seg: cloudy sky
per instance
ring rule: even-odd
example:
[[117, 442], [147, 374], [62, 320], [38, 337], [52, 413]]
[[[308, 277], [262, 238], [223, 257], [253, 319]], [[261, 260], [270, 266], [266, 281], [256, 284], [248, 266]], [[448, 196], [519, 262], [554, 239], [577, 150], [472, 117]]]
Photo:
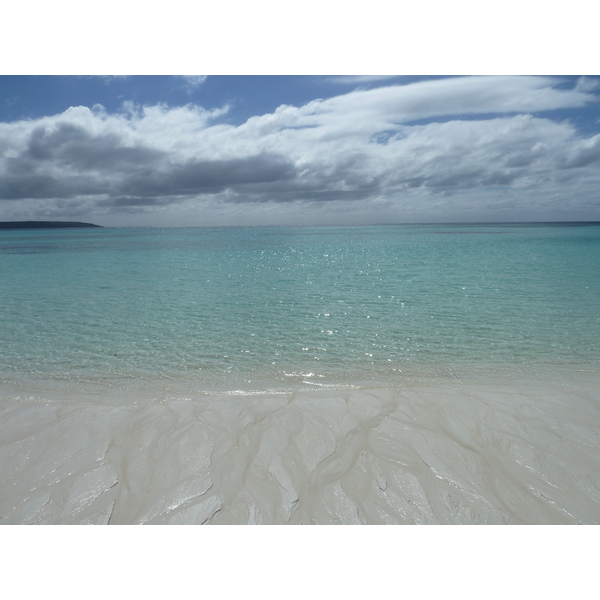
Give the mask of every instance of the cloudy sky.
[[600, 220], [600, 78], [596, 76], [336, 76], [4, 76], [0, 77], [0, 220], [56, 219], [88, 221], [109, 226], [163, 226], [271, 224], [336, 224], [462, 221]]

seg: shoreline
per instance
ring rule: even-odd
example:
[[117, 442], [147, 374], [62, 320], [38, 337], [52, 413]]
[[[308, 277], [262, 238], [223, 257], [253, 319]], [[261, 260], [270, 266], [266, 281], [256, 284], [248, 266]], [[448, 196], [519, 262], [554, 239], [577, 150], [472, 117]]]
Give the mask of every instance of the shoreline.
[[92, 371], [76, 375], [67, 373], [51, 374], [0, 373], [0, 401], [20, 401], [41, 403], [56, 402], [86, 402], [117, 405], [141, 404], [158, 401], [166, 402], [207, 398], [215, 396], [252, 397], [318, 392], [333, 394], [367, 389], [400, 390], [418, 387], [437, 388], [453, 388], [457, 386], [554, 386], [588, 389], [600, 388], [600, 366], [596, 363], [532, 363], [516, 364], [503, 363], [479, 364], [408, 364], [395, 374], [382, 375], [380, 371], [361, 377], [355, 372], [349, 373], [344, 377], [290, 369], [275, 376], [271, 373], [251, 373], [234, 378], [228, 373], [199, 374], [192, 371], [183, 371], [157, 375]]
[[442, 524], [600, 524], [600, 387], [594, 372], [588, 380], [520, 382], [511, 384], [453, 383], [380, 388], [305, 390], [247, 395], [213, 392], [186, 398], [158, 398], [127, 402], [3, 397], [0, 407], [0, 475], [5, 483], [0, 508], [0, 523], [195, 524]]

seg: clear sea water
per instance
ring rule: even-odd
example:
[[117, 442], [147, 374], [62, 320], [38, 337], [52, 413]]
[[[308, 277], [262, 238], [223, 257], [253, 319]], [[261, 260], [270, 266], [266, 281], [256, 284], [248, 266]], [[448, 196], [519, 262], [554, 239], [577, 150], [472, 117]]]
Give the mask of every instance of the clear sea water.
[[318, 386], [400, 385], [414, 381], [500, 378], [570, 372], [600, 373], [600, 224], [565, 224], [435, 225], [155, 229], [73, 229], [0, 231], [0, 382], [6, 386], [52, 390], [115, 389], [138, 382], [175, 389], [179, 384], [199, 392], [221, 390], [245, 392]]

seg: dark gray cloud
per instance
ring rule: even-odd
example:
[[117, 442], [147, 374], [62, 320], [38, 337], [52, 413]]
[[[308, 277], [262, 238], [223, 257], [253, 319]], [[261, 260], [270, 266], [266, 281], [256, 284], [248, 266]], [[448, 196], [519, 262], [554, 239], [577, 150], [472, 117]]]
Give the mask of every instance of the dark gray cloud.
[[133, 167], [141, 165], [148, 167], [166, 157], [166, 152], [155, 149], [141, 146], [127, 146], [119, 136], [113, 133], [95, 135], [81, 126], [68, 123], [59, 123], [53, 131], [49, 132], [43, 127], [37, 127], [32, 131], [27, 144], [27, 149], [22, 156], [22, 160], [35, 164], [50, 161], [75, 169], [88, 170], [127, 170]]
[[47, 175], [39, 175], [23, 173], [20, 177], [9, 174], [5, 174], [0, 180], [0, 199], [9, 200], [16, 200], [28, 198], [69, 197], [64, 185], [54, 177]]
[[293, 179], [296, 173], [293, 163], [280, 156], [269, 154], [262, 154], [248, 157], [220, 160], [190, 161], [182, 165], [169, 166], [161, 171], [138, 173], [125, 179], [118, 187], [119, 191], [127, 195], [144, 196], [170, 196], [214, 194], [230, 188], [235, 189], [242, 186], [246, 187]]
[[121, 198], [128, 198], [130, 203], [157, 204], [156, 198], [163, 198], [163, 203], [168, 203], [175, 197], [218, 193], [228, 189], [238, 190], [244, 193], [255, 193], [268, 188], [269, 184], [293, 179], [295, 172], [293, 163], [275, 155], [259, 155], [241, 159], [206, 161], [192, 161], [184, 165], [161, 165], [162, 169], [154, 171], [148, 167], [140, 168], [122, 178], [115, 177], [115, 173], [107, 173], [104, 179], [92, 173], [86, 175], [64, 174], [59, 177], [48, 175], [36, 174], [34, 168], [25, 168], [20, 161], [14, 170], [20, 172], [18, 176], [9, 173], [0, 180], [0, 199], [15, 200], [30, 198], [70, 198], [81, 196], [109, 194]]
[[0, 178], [0, 200], [49, 199], [67, 199], [80, 197], [101, 195], [107, 193], [107, 186], [96, 177], [76, 174], [68, 177], [37, 173], [33, 171], [29, 172], [25, 170], [16, 175], [10, 173]]

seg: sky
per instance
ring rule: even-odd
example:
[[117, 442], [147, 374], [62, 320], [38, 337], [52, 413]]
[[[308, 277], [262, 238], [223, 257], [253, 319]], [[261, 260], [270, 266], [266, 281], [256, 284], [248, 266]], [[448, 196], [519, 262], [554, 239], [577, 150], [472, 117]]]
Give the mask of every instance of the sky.
[[600, 76], [519, 75], [433, 76], [284, 75], [130, 76], [4, 75], [0, 77], [0, 220], [78, 220], [109, 226], [173, 226], [357, 224], [365, 223], [600, 220]]

